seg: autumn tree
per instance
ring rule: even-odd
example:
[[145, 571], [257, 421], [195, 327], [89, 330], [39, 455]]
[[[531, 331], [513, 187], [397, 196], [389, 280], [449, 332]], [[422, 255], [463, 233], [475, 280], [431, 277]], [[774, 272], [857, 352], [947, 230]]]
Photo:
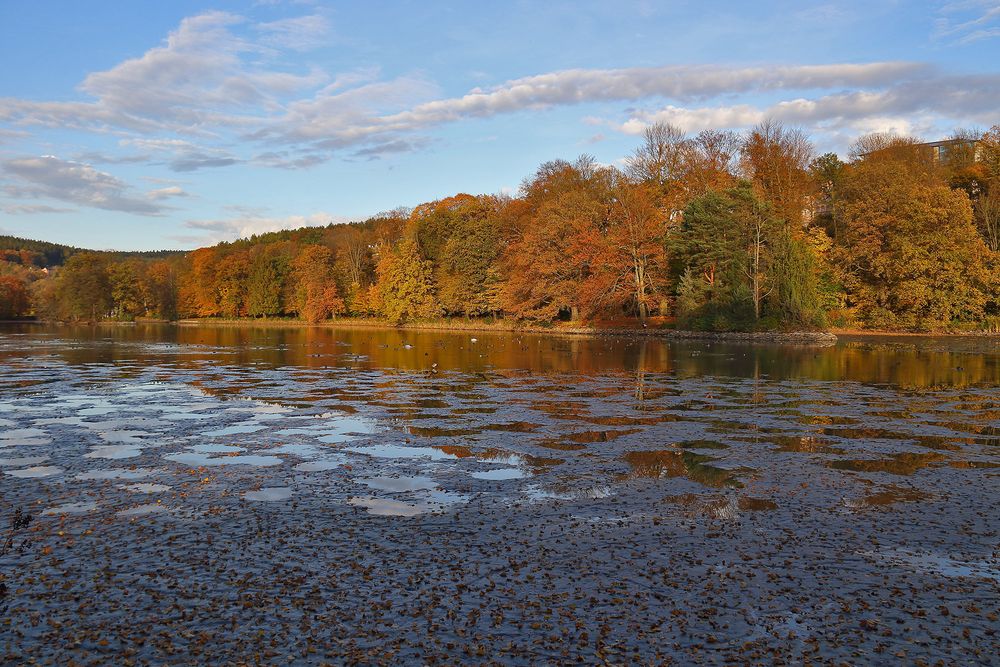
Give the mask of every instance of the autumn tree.
[[772, 208], [777, 216], [794, 229], [801, 228], [810, 190], [811, 181], [808, 169], [813, 154], [812, 147], [804, 133], [799, 130], [785, 128], [775, 120], [766, 120], [750, 130], [744, 138], [740, 147], [740, 165], [744, 175], [753, 185], [755, 190]]
[[722, 329], [754, 327], [761, 317], [766, 299], [772, 295], [776, 286], [774, 245], [783, 227], [768, 205], [754, 193], [748, 182], [722, 192], [711, 191], [692, 201], [685, 210], [683, 222], [669, 242], [683, 267], [678, 289], [678, 313], [685, 322], [694, 326]]
[[605, 225], [587, 227], [576, 243], [592, 250], [589, 264], [591, 269], [581, 286], [582, 301], [593, 311], [631, 304], [642, 322], [646, 321], [649, 310], [665, 292], [667, 271], [664, 241], [670, 222], [656, 205], [657, 195], [653, 185], [635, 185], [619, 179]]
[[987, 190], [977, 200], [975, 206], [975, 218], [976, 224], [987, 246], [994, 252], [1000, 252], [1000, 180], [990, 184]]
[[246, 299], [246, 313], [251, 316], [275, 316], [283, 313], [283, 295], [286, 281], [291, 268], [287, 255], [283, 251], [282, 243], [275, 243], [256, 248], [252, 253], [247, 272]]
[[733, 186], [736, 180], [734, 176], [736, 162], [741, 142], [740, 137], [732, 131], [720, 130], [705, 130], [700, 132], [686, 144], [684, 181], [686, 194], [685, 206], [688, 201], [712, 190], [721, 191]]
[[344, 312], [345, 305], [333, 276], [334, 262], [333, 253], [325, 246], [313, 244], [302, 247], [293, 261], [291, 279], [295, 287], [295, 308], [300, 317], [311, 323], [317, 323]]
[[90, 252], [83, 252], [72, 255], [59, 273], [55, 293], [58, 304], [57, 309], [60, 317], [75, 320], [83, 319], [96, 320], [109, 316], [114, 306], [108, 269], [108, 259], [102, 254]]
[[482, 196], [466, 201], [457, 215], [453, 215], [449, 234], [436, 262], [435, 274], [438, 291], [438, 300], [447, 313], [479, 316], [497, 312], [502, 308], [498, 299], [499, 273], [495, 268], [502, 249], [503, 231], [500, 212], [507, 204], [503, 198]]
[[684, 189], [683, 182], [687, 174], [691, 152], [690, 141], [680, 128], [666, 123], [656, 123], [644, 129], [642, 142], [626, 160], [625, 171], [630, 180], [653, 189], [653, 193], [661, 200], [673, 202], [678, 192]]
[[419, 205], [412, 210], [408, 227], [410, 236], [415, 239], [423, 258], [435, 263], [440, 260], [446, 244], [454, 231], [470, 218], [482, 217], [484, 210], [483, 202], [476, 197], [463, 193], [448, 198]]
[[345, 306], [351, 313], [364, 314], [365, 310], [363, 294], [374, 278], [374, 264], [372, 256], [372, 248], [374, 244], [374, 236], [371, 230], [355, 225], [345, 225], [340, 229], [335, 242], [336, 251], [335, 272], [343, 276], [342, 286], [345, 297]]
[[734, 163], [740, 147], [740, 138], [731, 131], [705, 130], [690, 138], [677, 127], [663, 123], [657, 123], [644, 129], [642, 144], [626, 159], [625, 172], [631, 181], [654, 187], [657, 205], [669, 218], [674, 219], [692, 199], [708, 191], [725, 189], [733, 184]]
[[112, 306], [112, 316], [117, 319], [130, 320], [139, 315], [145, 315], [147, 298], [143, 284], [140, 279], [142, 265], [138, 260], [125, 260], [108, 262], [107, 270]]
[[30, 309], [29, 295], [26, 282], [22, 279], [11, 275], [0, 275], [0, 320], [17, 318], [27, 315]]
[[217, 296], [218, 311], [222, 315], [228, 317], [239, 317], [246, 314], [248, 286], [248, 280], [250, 269], [250, 259], [246, 251], [235, 250], [225, 255], [216, 263], [214, 280]]
[[580, 286], [589, 275], [593, 250], [588, 241], [607, 221], [610, 204], [611, 179], [608, 171], [597, 166], [591, 158], [585, 156], [572, 165], [564, 161], [549, 162], [541, 166], [533, 179], [522, 185], [523, 198], [514, 211], [513, 237], [507, 246], [503, 261], [505, 280], [501, 297], [505, 311], [518, 318], [540, 321], [553, 321], [562, 313], [571, 313], [571, 319], [578, 319], [580, 310], [593, 310], [589, 304], [581, 304]]
[[394, 248], [383, 254], [377, 265], [377, 292], [375, 296], [381, 315], [398, 324], [413, 319], [437, 317], [441, 314], [441, 309], [436, 299], [431, 263], [422, 258], [417, 244], [413, 239], [405, 238]]
[[863, 160], [854, 165], [845, 179], [840, 213], [842, 234], [837, 240], [835, 254], [849, 292], [849, 300], [861, 321], [869, 326], [930, 328], [982, 318], [991, 290], [990, 264], [995, 258], [977, 233], [973, 223], [970, 203], [965, 193], [927, 180], [925, 172], [918, 163], [902, 159]]
[[170, 320], [175, 319], [178, 315], [178, 296], [177, 273], [174, 262], [169, 260], [155, 260], [147, 264], [143, 278], [146, 292], [150, 295], [152, 311], [158, 317]]
[[993, 252], [1000, 252], [1000, 125], [994, 125], [990, 130], [982, 134], [976, 147], [981, 185], [981, 190], [974, 201], [974, 211], [976, 224], [988, 246]]
[[809, 166], [809, 175], [812, 182], [810, 188], [813, 192], [810, 223], [823, 226], [827, 232], [833, 236], [837, 235], [835, 213], [839, 191], [846, 164], [834, 153], [826, 153], [814, 159]]
[[182, 314], [203, 317], [218, 315], [220, 311], [216, 276], [221, 254], [218, 247], [210, 247], [193, 250], [188, 257], [186, 267], [179, 279], [178, 297]]

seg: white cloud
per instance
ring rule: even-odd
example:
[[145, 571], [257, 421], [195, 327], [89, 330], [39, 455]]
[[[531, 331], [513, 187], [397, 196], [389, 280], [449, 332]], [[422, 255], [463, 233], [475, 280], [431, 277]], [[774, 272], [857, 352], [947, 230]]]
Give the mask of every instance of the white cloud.
[[327, 42], [330, 31], [330, 25], [325, 17], [317, 14], [283, 19], [257, 25], [255, 29], [263, 35], [262, 42], [273, 46], [298, 50], [308, 50], [322, 46]]
[[160, 215], [166, 210], [163, 206], [138, 197], [131, 196], [129, 187], [123, 182], [110, 174], [98, 170], [87, 164], [68, 161], [51, 156], [10, 159], [2, 164], [3, 171], [17, 180], [13, 185], [4, 186], [4, 192], [9, 196], [19, 198], [48, 198], [101, 209], [153, 216]]
[[[992, 125], [1000, 100], [1000, 74], [952, 75], [913, 61], [736, 67], [717, 65], [680, 65], [610, 69], [572, 69], [526, 76], [451, 97], [444, 95], [436, 83], [417, 71], [387, 79], [373, 66], [333, 75], [318, 68], [291, 71], [282, 65], [288, 52], [321, 46], [328, 42], [332, 27], [321, 13], [256, 24], [241, 16], [223, 12], [210, 12], [184, 19], [162, 44], [105, 71], [89, 74], [78, 87], [85, 100], [50, 102], [0, 97], [0, 122], [21, 126], [36, 125], [120, 134], [132, 153], [118, 157], [96, 153], [80, 155], [81, 161], [108, 164], [145, 160], [181, 172], [243, 164], [291, 169], [310, 168], [340, 153], [347, 159], [373, 159], [426, 146], [433, 128], [464, 121], [578, 105], [626, 103], [641, 108], [621, 111], [623, 116], [597, 119], [592, 108], [582, 122], [634, 134], [655, 120], [668, 120], [688, 129], [747, 126], [769, 116], [815, 128], [844, 128], [870, 120], [921, 115]], [[978, 31], [991, 30], [1000, 1], [970, 0], [943, 8], [938, 28], [943, 39], [967, 39]]]
[[146, 198], [154, 201], [174, 197], [188, 197], [191, 195], [178, 186], [169, 186], [149, 191], [145, 194]]
[[894, 127], [915, 126], [911, 119], [919, 117], [927, 121], [925, 125], [934, 125], [928, 119], [972, 122], [991, 125], [997, 121], [995, 110], [1000, 106], [1000, 74], [967, 76], [941, 76], [904, 82], [878, 90], [867, 90], [838, 93], [810, 98], [800, 97], [778, 102], [768, 106], [756, 106], [747, 104], [694, 107], [668, 106], [652, 111], [635, 111], [622, 123], [607, 122], [614, 128], [628, 134], [640, 134], [646, 126], [659, 122], [671, 123], [687, 131], [695, 131], [712, 128], [741, 128], [755, 124], [767, 118], [824, 131], [853, 127], [876, 127], [884, 125], [890, 117]]
[[78, 89], [95, 101], [40, 102], [0, 97], [0, 120], [26, 125], [39, 125], [97, 130], [120, 130], [143, 133], [172, 132], [184, 135], [216, 137], [230, 129], [256, 127], [281, 106], [280, 97], [325, 84], [327, 75], [315, 68], [304, 74], [264, 68], [252, 61], [266, 60], [268, 46], [236, 35], [233, 28], [247, 22], [244, 18], [224, 12], [210, 12], [182, 20], [178, 28], [169, 34], [163, 45], [152, 48], [140, 57], [127, 60], [108, 70], [87, 75]]
[[152, 139], [138, 138], [122, 140], [121, 145], [130, 145], [146, 153], [148, 161], [153, 162], [163, 160], [170, 170], [177, 172], [189, 172], [204, 168], [230, 166], [243, 161], [225, 149], [200, 145], [186, 140], [169, 138], [156, 138]]
[[264, 215], [264, 211], [235, 207], [231, 210], [242, 214], [231, 218], [204, 220], [190, 220], [185, 223], [186, 228], [205, 232], [203, 236], [183, 237], [185, 241], [195, 240], [202, 243], [228, 241], [274, 231], [295, 229], [303, 227], [316, 227], [351, 222], [350, 218], [322, 212], [314, 213], [310, 215], [292, 215], [284, 217], [275, 217]]
[[45, 213], [56, 214], [76, 212], [76, 209], [55, 207], [44, 205], [9, 205], [2, 208], [3, 212], [12, 215], [17, 215], [28, 214], [28, 215]]
[[960, 44], [968, 44], [1000, 36], [1000, 0], [965, 0], [946, 3], [939, 11], [940, 18], [935, 22], [935, 31], [934, 35], [937, 39], [950, 41]]

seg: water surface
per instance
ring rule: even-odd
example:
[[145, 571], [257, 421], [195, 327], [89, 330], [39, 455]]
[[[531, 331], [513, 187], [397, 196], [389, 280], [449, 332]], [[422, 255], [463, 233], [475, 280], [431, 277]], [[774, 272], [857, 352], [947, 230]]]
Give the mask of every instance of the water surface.
[[[794, 346], [484, 333], [460, 333], [336, 328], [4, 325], [0, 329], [0, 512], [26, 508], [35, 516], [30, 541], [0, 559], [17, 640], [0, 648], [16, 658], [55, 661], [131, 653], [140, 661], [162, 661], [175, 650], [222, 662], [260, 650], [264, 630], [275, 661], [369, 661], [466, 661], [481, 650], [501, 663], [559, 662], [569, 646], [586, 661], [628, 662], [637, 651], [651, 661], [803, 660], [811, 654], [848, 661], [858, 652], [987, 663], [998, 610], [996, 537], [1000, 528], [1000, 344], [993, 338], [846, 338], [831, 346]], [[160, 613], [165, 594], [190, 610], [176, 617]], [[81, 644], [65, 628], [80, 626], [92, 637]], [[55, 623], [32, 623], [39, 613]]]

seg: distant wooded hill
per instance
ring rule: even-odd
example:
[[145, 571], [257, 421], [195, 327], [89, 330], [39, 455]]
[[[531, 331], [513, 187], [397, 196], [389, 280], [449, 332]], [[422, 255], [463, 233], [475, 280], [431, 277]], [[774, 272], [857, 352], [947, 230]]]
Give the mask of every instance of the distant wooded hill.
[[160, 259], [183, 254], [187, 251], [175, 250], [141, 251], [93, 251], [66, 245], [5, 235], [0, 235], [0, 261], [11, 261], [22, 264], [42, 268], [62, 265], [73, 255], [80, 252], [99, 252], [108, 256], [121, 259], [131, 258]]

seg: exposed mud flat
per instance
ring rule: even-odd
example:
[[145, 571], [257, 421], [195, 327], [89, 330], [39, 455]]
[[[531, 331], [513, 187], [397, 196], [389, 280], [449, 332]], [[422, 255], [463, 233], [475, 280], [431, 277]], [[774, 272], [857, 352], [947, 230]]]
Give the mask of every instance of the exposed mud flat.
[[[0, 332], [0, 516], [5, 530], [17, 507], [33, 516], [0, 559], [0, 662], [269, 663], [576, 663], [879, 662], [988, 664], [994, 660], [1000, 626], [1000, 396], [993, 382], [867, 382], [823, 373], [719, 373], [721, 358], [693, 373], [688, 366], [626, 355], [627, 363], [573, 371], [553, 357], [551, 365], [437, 362], [464, 339], [448, 336], [413, 343], [424, 366], [400, 362], [391, 340], [359, 347], [322, 339], [285, 356], [278, 341], [267, 337], [237, 346], [71, 335], [50, 331]], [[678, 358], [728, 356], [764, 354], [708, 345], [669, 348]], [[966, 367], [997, 368], [995, 350], [969, 351]], [[475, 350], [489, 359], [502, 339], [480, 337]], [[899, 351], [887, 349], [881, 359], [895, 368]], [[507, 335], [503, 345], [533, 345]]]

